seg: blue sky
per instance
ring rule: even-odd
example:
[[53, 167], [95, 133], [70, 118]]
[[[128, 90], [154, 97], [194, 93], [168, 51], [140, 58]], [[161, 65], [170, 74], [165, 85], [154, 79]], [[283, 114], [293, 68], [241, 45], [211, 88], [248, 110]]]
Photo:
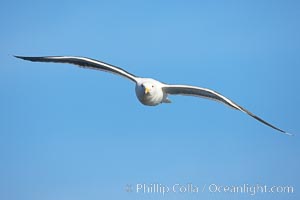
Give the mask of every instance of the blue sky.
[[[210, 1], [58, 1], [1, 1], [0, 6], [0, 23], [2, 28], [0, 34], [0, 92], [0, 199], [15, 200], [120, 199], [299, 199], [300, 178], [299, 103], [300, 28], [299, 29], [300, 5], [298, 1], [228, 1], [224, 2]], [[79, 55], [101, 60], [121, 67], [138, 76], [152, 77], [167, 83], [181, 83], [211, 88], [230, 98], [264, 119], [285, 130], [297, 134], [293, 138], [284, 135], [243, 114], [218, 103], [192, 97], [170, 96], [173, 103], [150, 107], [142, 106], [135, 97], [134, 86], [130, 81], [107, 73], [82, 69], [66, 64], [33, 63], [15, 59], [12, 55], [38, 56], [49, 55]], [[204, 192], [162, 195], [127, 192], [123, 188], [129, 183], [133, 188], [140, 183], [151, 184], [156, 183], [171, 186], [177, 183], [184, 185], [191, 183], [201, 188], [206, 187]], [[240, 185], [294, 186], [294, 193], [261, 193], [254, 195], [210, 192], [207, 187], [212, 184], [225, 186]]]

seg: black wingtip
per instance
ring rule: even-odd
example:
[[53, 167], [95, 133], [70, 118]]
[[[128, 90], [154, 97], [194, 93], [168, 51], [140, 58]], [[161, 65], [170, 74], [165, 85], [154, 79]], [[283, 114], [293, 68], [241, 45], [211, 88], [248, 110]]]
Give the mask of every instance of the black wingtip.
[[43, 61], [41, 59], [45, 57], [32, 57], [20, 56], [14, 55], [15, 58], [17, 58], [25, 60], [34, 62], [41, 61]]
[[[294, 134], [287, 132], [272, 125], [271, 126], [271, 127], [277, 130], [283, 134], [286, 135], [290, 136], [294, 136]], [[268, 123], [267, 125], [269, 125]]]
[[[276, 127], [272, 126], [271, 127], [277, 130], [281, 133], [285, 135], [292, 136], [296, 136], [294, 134], [290, 133]], [[268, 125], [268, 124], [267, 123], [267, 125]]]
[[290, 133], [276, 127], [275, 127], [272, 125], [271, 127], [277, 130], [283, 134], [286, 135], [290, 136], [294, 136], [294, 134]]
[[16, 58], [26, 60], [26, 57], [22, 56], [12, 55]]

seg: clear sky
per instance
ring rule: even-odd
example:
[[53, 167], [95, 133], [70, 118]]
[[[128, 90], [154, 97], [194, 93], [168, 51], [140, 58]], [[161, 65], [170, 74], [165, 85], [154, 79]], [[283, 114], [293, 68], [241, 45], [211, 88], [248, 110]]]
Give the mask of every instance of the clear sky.
[[[161, 199], [299, 199], [300, 179], [300, 140], [299, 107], [300, 75], [300, 5], [299, 1], [184, 1], [74, 1], [55, 0], [51, 1], [1, 1], [0, 6], [0, 154], [0, 200], [18, 200]], [[238, 103], [264, 119], [297, 136], [291, 137], [282, 134], [260, 123], [244, 114], [212, 101], [191, 97], [171, 96], [172, 104], [165, 104], [154, 107], [145, 107], [135, 98], [134, 85], [124, 78], [103, 72], [78, 68], [68, 64], [34, 63], [16, 59], [12, 55], [38, 56], [51, 55], [76, 55], [94, 58], [119, 66], [138, 76], [152, 77], [167, 83], [189, 84], [214, 89]], [[295, 193], [258, 193], [254, 195], [249, 193], [212, 192], [214, 184], [220, 186], [264, 185], [271, 186], [292, 186]], [[175, 184], [186, 185], [190, 183], [200, 188], [198, 193], [145, 193], [136, 191], [137, 184], [160, 184], [171, 188]], [[127, 184], [132, 187], [132, 192], [124, 191]]]

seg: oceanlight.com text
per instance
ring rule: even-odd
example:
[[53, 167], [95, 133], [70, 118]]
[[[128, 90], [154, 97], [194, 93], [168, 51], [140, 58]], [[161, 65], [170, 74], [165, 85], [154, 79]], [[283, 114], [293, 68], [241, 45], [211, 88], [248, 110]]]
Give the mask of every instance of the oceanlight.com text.
[[212, 193], [224, 193], [241, 194], [252, 195], [252, 196], [260, 194], [273, 193], [279, 193], [294, 194], [294, 187], [289, 185], [281, 185], [283, 186], [277, 185], [270, 186], [263, 184], [250, 184], [230, 185], [226, 185], [213, 183], [207, 184], [199, 184], [189, 183], [183, 184], [177, 183], [173, 184], [151, 183], [138, 183], [134, 184], [127, 184], [125, 187], [125, 191], [127, 192], [139, 194], [149, 194], [166, 195], [171, 193], [176, 194], [194, 194], [207, 192]]

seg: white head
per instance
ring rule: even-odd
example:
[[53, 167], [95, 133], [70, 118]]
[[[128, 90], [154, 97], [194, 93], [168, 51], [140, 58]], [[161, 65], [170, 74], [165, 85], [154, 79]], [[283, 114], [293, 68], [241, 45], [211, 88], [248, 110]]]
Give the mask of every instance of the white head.
[[156, 105], [162, 102], [163, 96], [164, 96], [163, 93], [161, 85], [162, 85], [160, 82], [153, 79], [149, 79], [143, 78], [136, 84], [136, 94], [141, 103], [142, 103], [145, 105]]
[[157, 87], [154, 86], [156, 85], [151, 82], [145, 82], [141, 84], [142, 89], [144, 90], [144, 94], [147, 95], [153, 95], [155, 92], [157, 88]]

